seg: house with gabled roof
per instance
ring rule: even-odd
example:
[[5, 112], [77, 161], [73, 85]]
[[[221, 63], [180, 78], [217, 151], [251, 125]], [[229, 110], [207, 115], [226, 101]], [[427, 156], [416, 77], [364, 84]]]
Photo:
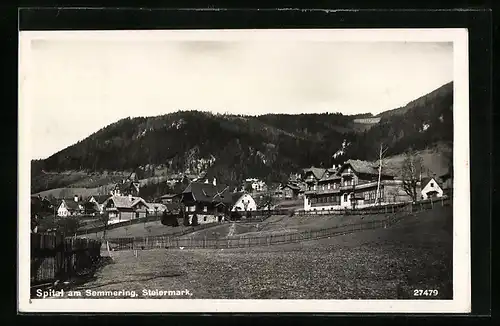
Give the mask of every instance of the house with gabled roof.
[[129, 196], [127, 195], [137, 196], [139, 195], [140, 185], [141, 184], [137, 181], [133, 180], [125, 180], [121, 183], [119, 183], [114, 186], [110, 193], [110, 195], [121, 196]]
[[86, 203], [90, 203], [89, 204], [85, 204], [84, 203], [85, 208], [87, 208], [91, 205], [88, 205], [91, 203], [92, 203], [94, 207], [96, 212], [101, 213], [103, 212], [103, 203], [111, 196], [109, 195], [92, 195], [86, 199]]
[[80, 200], [81, 198], [80, 196], [76, 195], [72, 198], [67, 198], [61, 199], [57, 209], [57, 215], [60, 217], [64, 217], [80, 215], [84, 213], [84, 202]]
[[157, 216], [161, 216], [162, 213], [167, 210], [167, 206], [165, 204], [159, 203], [147, 203], [148, 209], [147, 208], [149, 216], [150, 215]]
[[435, 178], [431, 177], [422, 178], [421, 184], [422, 186], [421, 195], [423, 200], [425, 200], [433, 198], [439, 198], [443, 196], [444, 192], [443, 188], [442, 187], [439, 182], [437, 182]]
[[313, 185], [317, 183], [324, 175], [327, 171], [327, 169], [314, 167], [315, 166], [311, 166], [310, 168], [303, 169], [303, 180], [309, 185]]
[[249, 193], [245, 192], [237, 192], [231, 194], [231, 211], [234, 212], [238, 211], [239, 212], [249, 212], [257, 210], [257, 205], [255, 201]]
[[291, 199], [296, 198], [298, 197], [301, 190], [300, 186], [297, 183], [293, 182], [288, 182], [288, 183], [282, 186], [281, 189], [283, 192], [284, 198], [287, 199]]
[[109, 215], [109, 224], [121, 222], [130, 220], [134, 219], [143, 218], [148, 216], [148, 211], [149, 205], [140, 197], [135, 197], [131, 195], [125, 196], [117, 196], [115, 195], [108, 198], [103, 204], [103, 208]]
[[181, 202], [185, 207], [185, 211], [191, 219], [196, 214], [199, 223], [209, 223], [218, 221], [222, 221], [223, 216], [228, 215], [232, 204], [232, 196], [229, 187], [223, 184], [217, 184], [215, 178], [212, 182], [191, 182], [181, 194]]

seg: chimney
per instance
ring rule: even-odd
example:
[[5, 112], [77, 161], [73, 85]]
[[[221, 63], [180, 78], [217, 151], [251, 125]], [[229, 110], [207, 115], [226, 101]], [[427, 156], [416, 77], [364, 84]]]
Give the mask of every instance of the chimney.
[[216, 179], [214, 176], [213, 181], [213, 185], [216, 186], [217, 182], [216, 184]]
[[79, 198], [78, 199], [78, 195], [74, 195], [74, 201], [77, 202], [78, 202]]

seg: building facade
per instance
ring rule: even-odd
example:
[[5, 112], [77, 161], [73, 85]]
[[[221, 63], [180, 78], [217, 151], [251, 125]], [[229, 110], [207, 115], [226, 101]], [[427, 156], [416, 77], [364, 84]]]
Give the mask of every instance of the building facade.
[[[403, 182], [400, 180], [396, 180], [394, 176], [387, 173], [381, 173], [380, 178], [380, 185], [378, 181], [379, 174], [377, 168], [369, 162], [357, 160], [350, 160], [345, 163], [336, 171], [326, 171], [323, 175], [323, 177], [315, 182], [310, 182], [304, 197], [304, 210], [308, 211], [321, 210], [350, 209], [372, 206], [378, 203], [383, 204], [405, 202], [412, 200], [403, 189]], [[379, 192], [377, 197], [377, 188]]]

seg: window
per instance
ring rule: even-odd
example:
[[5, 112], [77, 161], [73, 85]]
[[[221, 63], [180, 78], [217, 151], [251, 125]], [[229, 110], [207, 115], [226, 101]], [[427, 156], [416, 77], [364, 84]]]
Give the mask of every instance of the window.
[[207, 212], [208, 210], [207, 206], [204, 206], [203, 209], [204, 212]]
[[348, 200], [348, 194], [344, 194], [343, 196], [344, 198], [343, 197], [344, 202]]
[[136, 212], [135, 215], [136, 218], [139, 218], [140, 214], [139, 212]]
[[434, 187], [434, 183], [432, 181], [430, 184], [431, 187]]
[[328, 184], [328, 189], [330, 189], [331, 188], [331, 184], [329, 182]]
[[207, 216], [204, 216], [204, 220], [206, 223], [207, 219]]

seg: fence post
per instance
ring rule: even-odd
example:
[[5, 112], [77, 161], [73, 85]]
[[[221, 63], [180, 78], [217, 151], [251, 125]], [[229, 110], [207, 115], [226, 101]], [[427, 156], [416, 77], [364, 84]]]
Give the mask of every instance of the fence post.
[[431, 196], [431, 210], [433, 207], [433, 199]]

